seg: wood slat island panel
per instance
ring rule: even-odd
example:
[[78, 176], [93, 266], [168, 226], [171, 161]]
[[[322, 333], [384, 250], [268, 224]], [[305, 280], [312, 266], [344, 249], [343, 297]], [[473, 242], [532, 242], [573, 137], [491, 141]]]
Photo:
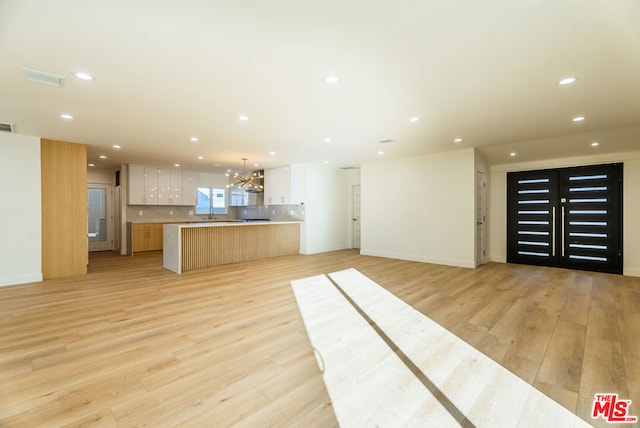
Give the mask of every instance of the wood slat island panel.
[[180, 273], [219, 265], [243, 262], [274, 257], [299, 254], [300, 240], [300, 222], [270, 222], [266, 223], [221, 223], [164, 225], [164, 242], [163, 263], [164, 267], [175, 272]]

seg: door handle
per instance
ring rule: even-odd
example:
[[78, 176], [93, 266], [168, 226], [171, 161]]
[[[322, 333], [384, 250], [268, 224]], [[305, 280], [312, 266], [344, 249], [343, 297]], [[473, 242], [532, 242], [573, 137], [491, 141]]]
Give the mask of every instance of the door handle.
[[562, 231], [561, 229], [562, 237], [562, 257], [565, 257], [565, 206], [562, 206]]
[[556, 206], [552, 207], [552, 256], [554, 256], [555, 258], [556, 252]]

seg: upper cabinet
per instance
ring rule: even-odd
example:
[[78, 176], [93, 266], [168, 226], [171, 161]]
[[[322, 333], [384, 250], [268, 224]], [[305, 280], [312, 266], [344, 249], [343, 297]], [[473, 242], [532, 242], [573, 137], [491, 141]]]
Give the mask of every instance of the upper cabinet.
[[296, 165], [289, 165], [287, 166], [270, 169], [264, 171], [264, 205], [296, 205], [304, 203], [304, 170], [302, 166]]
[[[172, 185], [171, 181], [172, 177], [172, 171], [168, 169], [156, 169], [157, 183], [157, 205], [172, 205]], [[180, 175], [180, 194], [181, 192], [182, 184], [181, 173], [179, 170], [178, 172]]]
[[[138, 165], [129, 165], [128, 174], [129, 172], [128, 189], [128, 200], [130, 205], [142, 205], [151, 204], [152, 199], [156, 205], [157, 203], [157, 194], [155, 190], [157, 187], [157, 173], [154, 168], [153, 172], [150, 168]], [[149, 177], [147, 177], [147, 173], [149, 173]]]
[[196, 172], [184, 171], [182, 173], [182, 205], [194, 206], [197, 205], [197, 201], [198, 195], [197, 196], [198, 182], [198, 175]]
[[129, 179], [128, 184], [129, 196], [128, 200], [130, 205], [180, 205], [195, 206], [197, 198], [197, 173], [191, 172], [171, 170], [139, 165], [129, 165]]

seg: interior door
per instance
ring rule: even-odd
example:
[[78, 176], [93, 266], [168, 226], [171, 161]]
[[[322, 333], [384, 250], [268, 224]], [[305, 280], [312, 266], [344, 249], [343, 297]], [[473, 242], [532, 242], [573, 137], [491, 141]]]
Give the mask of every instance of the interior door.
[[108, 185], [90, 184], [88, 188], [88, 243], [89, 251], [105, 251], [113, 249], [113, 225], [112, 202], [112, 186]]
[[353, 248], [361, 249], [361, 185], [353, 185]]
[[476, 266], [478, 266], [485, 263], [486, 247], [486, 233], [485, 229], [486, 217], [486, 205], [485, 201], [486, 189], [486, 178], [484, 173], [480, 171], [477, 171], [476, 176]]
[[508, 241], [507, 262], [532, 264], [617, 273], [622, 273], [622, 163], [590, 166], [508, 173]]

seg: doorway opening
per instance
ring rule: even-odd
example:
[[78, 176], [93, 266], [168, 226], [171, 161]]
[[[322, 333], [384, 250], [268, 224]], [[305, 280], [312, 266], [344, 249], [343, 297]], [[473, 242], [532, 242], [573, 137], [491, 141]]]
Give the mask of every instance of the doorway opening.
[[108, 251], [113, 250], [113, 210], [112, 206], [113, 192], [111, 185], [99, 184], [90, 184], [88, 188], [88, 242], [89, 252], [98, 251]]

